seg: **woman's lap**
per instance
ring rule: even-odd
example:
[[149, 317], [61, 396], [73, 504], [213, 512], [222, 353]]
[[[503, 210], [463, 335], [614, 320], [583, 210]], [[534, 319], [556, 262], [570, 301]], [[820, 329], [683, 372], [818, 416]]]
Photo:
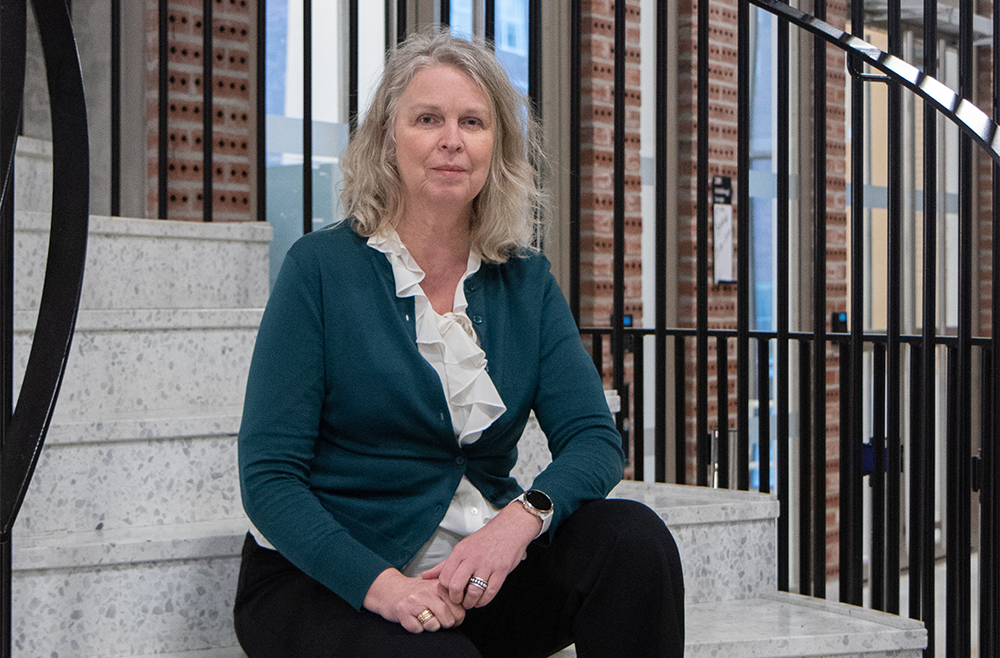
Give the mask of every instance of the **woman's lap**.
[[575, 641], [580, 657], [607, 655], [608, 647], [631, 649], [628, 655], [681, 656], [683, 649], [683, 585], [676, 548], [667, 530], [652, 510], [632, 501], [596, 501], [586, 504], [563, 522], [550, 545], [536, 542], [529, 546], [527, 559], [510, 574], [494, 600], [486, 607], [470, 610], [460, 628], [416, 635], [365, 610], [358, 611], [272, 551], [259, 548], [249, 537], [245, 550], [236, 607], [236, 633], [249, 656], [326, 658], [396, 656], [435, 656], [487, 658], [546, 656]]

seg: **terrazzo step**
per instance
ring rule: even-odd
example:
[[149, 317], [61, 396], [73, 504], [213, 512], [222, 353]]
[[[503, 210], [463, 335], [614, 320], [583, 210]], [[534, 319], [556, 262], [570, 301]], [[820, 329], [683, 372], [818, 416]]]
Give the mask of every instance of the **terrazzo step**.
[[[237, 646], [232, 621], [232, 608], [239, 563], [239, 545], [247, 526], [246, 520], [238, 518], [213, 522], [73, 533], [59, 533], [14, 540], [13, 581], [13, 618], [14, 656], [136, 656], [225, 649]], [[199, 653], [195, 655], [236, 655], [240, 654]]]
[[[191, 309], [262, 308], [266, 303], [269, 287], [269, 269], [268, 252], [272, 231], [267, 223], [203, 223], [93, 216], [89, 220], [87, 257], [80, 309]], [[16, 211], [15, 216], [15, 310], [36, 309], [40, 299], [47, 257], [48, 234], [51, 220], [47, 212]]]
[[[749, 598], [777, 590], [777, 519], [780, 507], [776, 497], [757, 493], [677, 485], [623, 481], [609, 494], [609, 498], [625, 498], [642, 502], [657, 512], [671, 530], [678, 547], [684, 570], [686, 601], [693, 603]], [[551, 459], [545, 436], [532, 416], [518, 445], [519, 459], [512, 473], [525, 489]]]
[[[685, 656], [707, 656], [717, 658], [919, 658], [928, 639], [923, 623], [853, 606], [791, 594], [774, 592], [757, 598], [707, 603], [688, 604], [685, 609]], [[576, 658], [576, 650], [571, 647], [556, 654], [552, 658]]]
[[[211, 415], [222, 409], [241, 408], [248, 368], [262, 311], [258, 309], [142, 309], [138, 310], [83, 310], [78, 315], [77, 326], [53, 422], [60, 423], [103, 422], [170, 417], [179, 418]], [[36, 317], [36, 311], [16, 311], [14, 319], [15, 390], [19, 389], [29, 353]]]
[[239, 423], [238, 409], [232, 413], [197, 417], [85, 422], [53, 425], [13, 531], [19, 541], [53, 533], [82, 533], [101, 530], [106, 532], [142, 528], [151, 533], [158, 526], [243, 517], [238, 481], [236, 435]]

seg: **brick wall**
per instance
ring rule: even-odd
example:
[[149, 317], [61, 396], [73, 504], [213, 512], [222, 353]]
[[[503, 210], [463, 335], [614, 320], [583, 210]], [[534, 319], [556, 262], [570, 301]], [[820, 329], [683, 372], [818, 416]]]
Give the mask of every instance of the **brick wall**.
[[[614, 3], [609, 0], [584, 0], [583, 5], [581, 143], [581, 323], [585, 326], [608, 326], [612, 310], [613, 270], [614, 100]], [[626, 177], [625, 313], [634, 315], [637, 321], [641, 318], [641, 174], [639, 120], [640, 95], [639, 0], [627, 0], [627, 40], [629, 44], [626, 69]]]
[[[256, 218], [251, 212], [251, 173], [255, 117], [250, 92], [253, 81], [250, 67], [253, 32], [251, 28], [251, 12], [255, 11], [255, 0], [215, 0], [213, 11], [213, 145], [213, 221], [249, 221]], [[168, 219], [202, 221], [203, 195], [203, 17], [201, 0], [171, 0], [169, 4], [168, 161]], [[146, 37], [147, 215], [154, 218], [158, 211], [158, 16], [156, 0], [146, 0]]]

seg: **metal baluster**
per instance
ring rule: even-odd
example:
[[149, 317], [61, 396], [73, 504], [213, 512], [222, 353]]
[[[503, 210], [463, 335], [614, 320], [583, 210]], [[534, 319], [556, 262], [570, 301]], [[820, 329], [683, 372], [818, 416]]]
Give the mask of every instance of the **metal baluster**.
[[885, 426], [886, 420], [886, 373], [886, 346], [877, 342], [873, 348], [872, 399], [872, 428], [871, 447], [873, 454], [873, 470], [870, 476], [870, 484], [872, 491], [870, 582], [871, 596], [871, 607], [876, 610], [885, 610], [885, 591], [887, 575], [885, 571], [886, 497], [885, 461], [884, 457], [886, 446]]
[[[949, 398], [957, 396], [955, 434], [949, 438], [948, 461], [949, 482], [948, 486], [947, 577], [946, 655], [956, 658], [969, 656], [971, 651], [971, 504], [971, 391], [972, 370], [971, 355], [973, 222], [974, 218], [973, 189], [976, 184], [973, 169], [973, 142], [963, 131], [959, 138], [959, 252], [957, 378], [956, 388], [949, 390]], [[960, 7], [959, 70], [959, 95], [972, 99], [974, 91], [972, 8], [970, 3], [962, 3]]]
[[777, 304], [776, 323], [777, 327], [775, 380], [777, 440], [776, 471], [776, 484], [779, 500], [778, 535], [778, 590], [788, 591], [790, 498], [788, 493], [790, 365], [789, 360], [789, 256], [790, 136], [790, 57], [789, 26], [787, 20], [779, 18], [777, 36], [777, 183], [776, 256]]
[[358, 0], [349, 0], [348, 6], [348, 113], [349, 134], [352, 138], [358, 126], [359, 100], [359, 61], [358, 57], [359, 41], [358, 31], [359, 17]]
[[110, 129], [110, 216], [120, 216], [121, 212], [120, 208], [121, 192], [120, 188], [121, 178], [121, 4], [120, 0], [111, 0], [110, 9], [110, 51], [110, 102], [111, 106]]
[[303, 194], [302, 203], [302, 223], [303, 235], [312, 232], [313, 204], [313, 193], [312, 156], [313, 150], [312, 137], [313, 133], [312, 118], [312, 30], [313, 26], [312, 17], [312, 0], [303, 0], [303, 150], [302, 183]]
[[[708, 2], [699, 2], [697, 22], [697, 50], [698, 54], [697, 73], [697, 176], [696, 180], [697, 226], [696, 341], [697, 345], [696, 416], [696, 442], [707, 441], [708, 431], [708, 281], [709, 211], [708, 203], [709, 175], [709, 97], [710, 77], [709, 66], [710, 44], [710, 15]], [[708, 464], [701, 461], [704, 451], [698, 450], [697, 472], [700, 479], [706, 471]]]
[[762, 336], [757, 338], [758, 356], [758, 451], [759, 492], [764, 493], [770, 493], [770, 483], [770, 378], [769, 374], [770, 348], [770, 342], [767, 337]]
[[[654, 478], [656, 482], [666, 482], [666, 434], [667, 412], [666, 402], [667, 380], [667, 310], [666, 305], [667, 293], [667, 219], [668, 206], [667, 191], [668, 125], [668, 66], [656, 66], [656, 109], [658, 119], [656, 123], [655, 238], [656, 242], [655, 261], [656, 265], [655, 278], [656, 299], [655, 318], [655, 392], [656, 398], [654, 438]], [[661, 4], [656, 11], [656, 62], [667, 62], [669, 25], [667, 8]]]
[[[625, 207], [626, 92], [626, 2], [615, 2], [614, 105], [614, 178], [613, 264], [613, 303], [611, 340], [613, 367], [612, 373], [613, 388], [620, 393], [623, 389], [624, 379], [624, 313]], [[618, 429], [622, 436], [623, 446], [627, 454], [626, 435], [624, 424], [624, 414], [617, 414]]]
[[[843, 432], [846, 446], [842, 446], [841, 475], [841, 528], [840, 595], [841, 601], [858, 605], [862, 604], [861, 570], [862, 552], [860, 533], [855, 531], [855, 522], [860, 523], [860, 471], [856, 463], [859, 458], [863, 421], [863, 390], [862, 383], [864, 324], [864, 234], [865, 214], [863, 197], [865, 144], [864, 82], [855, 74], [851, 79], [852, 158], [851, 167], [852, 192], [851, 207], [851, 303], [850, 370], [853, 378], [848, 388], [842, 387], [841, 405], [849, 409], [847, 431]], [[864, 39], [864, 2], [859, 0], [851, 5], [852, 35]], [[850, 65], [859, 73], [863, 65], [859, 59], [852, 56]]]
[[745, 118], [750, 116], [751, 58], [750, 40], [752, 13], [748, 2], [739, 2], [738, 13], [738, 68], [737, 102], [739, 113], [744, 119], [738, 122], [737, 151], [737, 286], [737, 489], [749, 490], [749, 452], [750, 342], [750, 217], [749, 175], [750, 169], [750, 123]]
[[168, 19], [169, 13], [167, 0], [158, 0], [158, 7], [158, 168], [158, 218], [166, 219], [168, 215], [168, 99]]
[[213, 0], [203, 0], [203, 43], [202, 48], [203, 58], [202, 84], [203, 100], [203, 136], [202, 140], [203, 158], [203, 191], [202, 195], [203, 209], [203, 222], [212, 222], [213, 206], [213, 179], [214, 167], [213, 163], [214, 137], [213, 129], [215, 114], [213, 107], [214, 80], [213, 75], [214, 54], [213, 35], [214, 30], [213, 17]]
[[717, 388], [718, 458], [717, 462], [718, 476], [718, 487], [725, 489], [730, 487], [729, 475], [730, 471], [729, 434], [728, 355], [728, 341], [724, 335], [718, 335], [716, 341], [717, 376], [716, 374]]
[[[923, 133], [923, 253], [922, 320], [921, 407], [923, 412], [919, 428], [913, 437], [918, 441], [914, 448], [916, 482], [925, 483], [929, 486], [913, 487], [911, 504], [916, 522], [911, 536], [910, 585], [910, 616], [924, 621], [928, 636], [928, 650], [925, 655], [933, 657], [935, 644], [935, 594], [934, 571], [935, 488], [933, 484], [936, 470], [935, 437], [937, 395], [936, 391], [937, 265], [937, 188], [938, 182], [937, 159], [937, 113], [928, 103], [924, 103]], [[937, 0], [924, 0], [923, 71], [930, 76], [936, 76], [938, 68]]]
[[[903, 166], [903, 146], [902, 121], [895, 119], [903, 115], [902, 88], [898, 83], [890, 81], [888, 85], [889, 140], [888, 151], [888, 224], [889, 244], [888, 267], [887, 366], [886, 432], [888, 467], [885, 482], [886, 489], [885, 534], [885, 591], [882, 609], [892, 613], [899, 613], [899, 588], [900, 484], [901, 390], [902, 386], [900, 361], [902, 312], [902, 292], [903, 270], [902, 266]], [[901, 57], [903, 50], [903, 34], [900, 23], [900, 0], [888, 0], [889, 53]], [[883, 455], [879, 451], [876, 458], [881, 459]]]
[[687, 484], [687, 447], [686, 434], [687, 430], [686, 387], [686, 352], [685, 339], [683, 335], [677, 335], [675, 339], [675, 346], [674, 350], [675, 362], [674, 368], [675, 382], [675, 484]]
[[799, 340], [799, 438], [798, 505], [799, 531], [798, 550], [799, 572], [799, 593], [806, 595], [811, 594], [811, 525], [812, 479], [811, 475], [812, 437], [811, 384], [812, 380], [811, 365], [811, 343], [807, 340]]
[[258, 221], [266, 221], [267, 217], [266, 192], [266, 150], [266, 80], [266, 0], [257, 0], [257, 37], [256, 78], [257, 82], [256, 93], [256, 144], [255, 148], [257, 172], [256, 179], [256, 208]]
[[644, 408], [644, 336], [642, 332], [636, 331], [630, 337], [633, 348], [633, 385], [632, 390], [633, 410], [632, 421], [629, 428], [633, 444], [633, 479], [637, 481], [644, 481], [645, 477], [644, 472], [645, 451], [644, 440], [645, 425]]
[[[827, 65], [827, 45], [822, 39], [816, 39], [814, 46], [814, 142], [814, 173], [816, 189], [815, 193], [813, 255], [814, 262], [813, 275], [813, 415], [812, 419], [814, 484], [813, 501], [813, 572], [812, 594], [825, 599], [826, 567], [826, 367], [827, 340], [826, 331], [827, 313], [826, 290], [827, 176], [827, 91], [826, 87]], [[814, 0], [814, 14], [821, 20], [826, 20], [826, 0]]]

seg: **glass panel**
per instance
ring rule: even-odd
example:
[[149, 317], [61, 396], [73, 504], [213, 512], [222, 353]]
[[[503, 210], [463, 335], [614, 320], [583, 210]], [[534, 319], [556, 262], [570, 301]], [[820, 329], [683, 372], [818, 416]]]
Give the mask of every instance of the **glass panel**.
[[[303, 179], [304, 54], [304, 11], [302, 0], [270, 0], [267, 5], [266, 110], [267, 218], [275, 233], [270, 248], [272, 285], [288, 248], [302, 235]], [[316, 230], [342, 220], [338, 197], [341, 182], [340, 157], [348, 143], [349, 129], [347, 119], [347, 5], [339, 0], [314, 0], [312, 4], [312, 77], [311, 92], [312, 114], [312, 229]], [[359, 113], [363, 114], [368, 105], [375, 81], [380, 77], [385, 43], [384, 3], [359, 3], [358, 29], [359, 33]]]

